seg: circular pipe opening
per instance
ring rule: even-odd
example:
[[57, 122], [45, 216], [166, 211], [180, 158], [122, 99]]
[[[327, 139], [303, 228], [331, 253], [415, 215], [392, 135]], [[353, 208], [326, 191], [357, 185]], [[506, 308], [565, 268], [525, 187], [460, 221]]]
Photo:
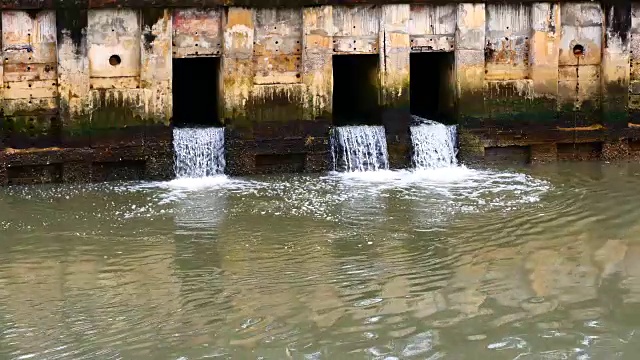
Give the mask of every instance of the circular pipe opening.
[[116, 66], [120, 64], [121, 63], [121, 59], [120, 56], [116, 55], [111, 55], [109, 59], [109, 64], [113, 66]]
[[573, 54], [576, 56], [582, 56], [584, 53], [584, 48], [582, 45], [578, 44], [573, 47]]

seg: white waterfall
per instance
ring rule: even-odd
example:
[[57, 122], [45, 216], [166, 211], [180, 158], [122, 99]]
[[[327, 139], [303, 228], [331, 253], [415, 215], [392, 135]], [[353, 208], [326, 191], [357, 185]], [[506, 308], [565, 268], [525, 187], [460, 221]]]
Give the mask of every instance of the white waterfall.
[[385, 170], [389, 168], [389, 164], [385, 131], [384, 126], [345, 126], [335, 128], [332, 141], [332, 153], [334, 161], [334, 169], [350, 172], [355, 172]]
[[457, 138], [457, 130], [456, 126], [449, 126], [430, 120], [414, 116], [414, 121], [420, 123], [410, 128], [413, 147], [413, 154], [412, 158], [413, 164], [416, 169], [430, 169], [447, 167], [457, 165], [457, 150], [456, 146]]
[[174, 128], [173, 133], [173, 142], [175, 157], [175, 173], [177, 178], [200, 178], [207, 177], [223, 173], [225, 168], [224, 139], [224, 128]]

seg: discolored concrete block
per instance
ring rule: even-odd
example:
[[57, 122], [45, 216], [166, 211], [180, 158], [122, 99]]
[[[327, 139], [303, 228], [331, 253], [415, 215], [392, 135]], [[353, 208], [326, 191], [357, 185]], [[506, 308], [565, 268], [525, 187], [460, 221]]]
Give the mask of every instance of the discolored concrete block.
[[[146, 142], [157, 141], [155, 136], [162, 133], [162, 128], [169, 129], [173, 109], [172, 94], [172, 39], [173, 31], [172, 12], [168, 9], [152, 9], [141, 9], [142, 27], [140, 43], [141, 47], [140, 86], [142, 90], [141, 101], [146, 108], [141, 112], [144, 123], [143, 135]], [[150, 128], [159, 129], [151, 136]]]
[[532, 121], [552, 126], [557, 114], [558, 78], [559, 35], [560, 27], [560, 5], [555, 3], [532, 3], [531, 8], [531, 22], [532, 30], [529, 54], [529, 61], [530, 65], [529, 76], [532, 81], [534, 98], [540, 106], [536, 110], [529, 113]]
[[86, 30], [88, 19], [87, 9], [78, 8], [67, 8], [56, 12], [57, 40], [57, 54], [58, 62], [57, 69], [60, 95], [59, 99], [62, 128], [62, 137], [61, 142], [63, 147], [81, 147], [90, 145], [91, 135], [91, 119], [89, 115], [89, 92], [90, 88], [89, 75], [89, 64], [87, 56], [87, 41]]
[[226, 21], [223, 28], [223, 58], [221, 71], [223, 87], [223, 109], [222, 113], [223, 123], [234, 129], [233, 133], [245, 139], [251, 139], [251, 132], [250, 115], [245, 111], [253, 84], [253, 51], [255, 30], [254, 26], [255, 14], [253, 9], [231, 7], [227, 9]]
[[380, 60], [382, 92], [382, 105], [394, 108], [408, 108], [409, 104], [409, 78], [411, 45], [409, 31], [410, 9], [410, 5], [386, 5], [382, 7], [382, 19], [381, 24], [383, 37], [381, 40], [383, 43], [383, 50], [380, 54]]
[[518, 80], [527, 78], [529, 70], [529, 55], [531, 36], [531, 6], [527, 4], [486, 4], [486, 29], [484, 50], [485, 54], [485, 80]]
[[213, 8], [209, 9], [197, 8], [179, 8], [173, 10], [172, 18], [173, 36], [172, 56], [175, 58], [180, 58], [202, 56], [221, 56], [223, 49], [223, 25], [222, 8]]
[[604, 16], [600, 4], [590, 3], [562, 3], [561, 8], [561, 34], [559, 46], [559, 75], [558, 94], [559, 122], [564, 126], [580, 127], [601, 123], [602, 119], [601, 114], [602, 109], [601, 96], [602, 87], [601, 74], [603, 27]]
[[115, 85], [118, 89], [127, 88], [134, 89], [139, 86], [141, 63], [141, 48], [140, 44], [141, 28], [139, 12], [133, 9], [103, 9], [99, 10], [89, 10], [88, 15], [87, 36], [90, 83], [93, 89], [108, 89]]
[[334, 6], [332, 11], [333, 25], [333, 52], [339, 54], [377, 54], [379, 50], [381, 27], [380, 28], [381, 17], [384, 17], [384, 5], [382, 8], [372, 5], [363, 5], [358, 7], [344, 6]]
[[302, 80], [306, 88], [305, 99], [305, 107], [304, 120], [312, 120], [318, 118], [331, 119], [333, 83], [332, 62], [333, 50], [332, 46], [333, 36], [333, 7], [329, 6], [303, 8], [303, 34], [302, 73]]
[[40, 148], [58, 145], [60, 141], [60, 129], [58, 116], [58, 86], [56, 48], [56, 24], [55, 13], [49, 10], [31, 11], [6, 11], [2, 13], [2, 38], [3, 64], [1, 74], [0, 108], [3, 119], [2, 130], [6, 146], [20, 148], [34, 147]]
[[456, 82], [456, 88], [458, 96], [458, 117], [460, 124], [471, 126], [478, 126], [485, 115], [484, 100], [485, 56], [484, 52], [486, 24], [485, 19], [486, 12], [485, 4], [462, 3], [457, 5], [457, 20], [455, 62]]
[[628, 108], [630, 76], [630, 66], [631, 10], [632, 3], [606, 2], [603, 4], [605, 15], [605, 34], [602, 65], [602, 105], [603, 123], [609, 128], [625, 128], [629, 120]]
[[255, 43], [253, 48], [254, 76], [254, 85], [291, 84], [301, 83], [302, 25], [302, 9], [260, 9], [256, 11], [255, 32]]
[[412, 51], [420, 52], [425, 51], [454, 51], [456, 27], [457, 4], [410, 4], [409, 32], [411, 40]]

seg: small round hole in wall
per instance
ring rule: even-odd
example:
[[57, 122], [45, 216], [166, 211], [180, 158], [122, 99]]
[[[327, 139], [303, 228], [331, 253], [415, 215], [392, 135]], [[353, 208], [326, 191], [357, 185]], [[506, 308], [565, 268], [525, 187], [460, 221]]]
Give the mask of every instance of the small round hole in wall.
[[33, 58], [29, 57], [28, 60], [31, 61], [32, 59]]
[[50, 72], [51, 68], [50, 65], [46, 65], [44, 69], [45, 72]]
[[198, 47], [198, 44], [196, 42], [195, 47]]
[[32, 86], [32, 84], [28, 84], [28, 87], [31, 88]]
[[275, 41], [276, 46], [279, 42], [277, 41]]
[[195, 35], [198, 35], [198, 32], [196, 30]]
[[26, 70], [27, 68], [27, 71], [30, 71], [31, 70], [30, 66], [27, 66]]
[[582, 56], [584, 53], [584, 47], [580, 44], [578, 44], [573, 47], [573, 54], [576, 56]]
[[109, 64], [113, 66], [117, 66], [117, 65], [121, 64], [121, 59], [119, 55], [111, 55], [109, 59]]

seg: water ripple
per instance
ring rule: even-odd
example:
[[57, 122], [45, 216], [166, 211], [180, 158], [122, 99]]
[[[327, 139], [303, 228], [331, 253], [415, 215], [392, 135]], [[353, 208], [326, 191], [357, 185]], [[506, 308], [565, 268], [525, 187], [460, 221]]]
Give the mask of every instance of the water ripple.
[[440, 171], [388, 171], [372, 173], [258, 177], [233, 179], [222, 176], [198, 182], [134, 183], [64, 186], [14, 187], [0, 190], [0, 348], [0, 358], [232, 358], [321, 359], [558, 358], [607, 358], [614, 352], [633, 358], [639, 338], [640, 280], [637, 209], [640, 167], [629, 164], [566, 164], [509, 170], [447, 169]]

